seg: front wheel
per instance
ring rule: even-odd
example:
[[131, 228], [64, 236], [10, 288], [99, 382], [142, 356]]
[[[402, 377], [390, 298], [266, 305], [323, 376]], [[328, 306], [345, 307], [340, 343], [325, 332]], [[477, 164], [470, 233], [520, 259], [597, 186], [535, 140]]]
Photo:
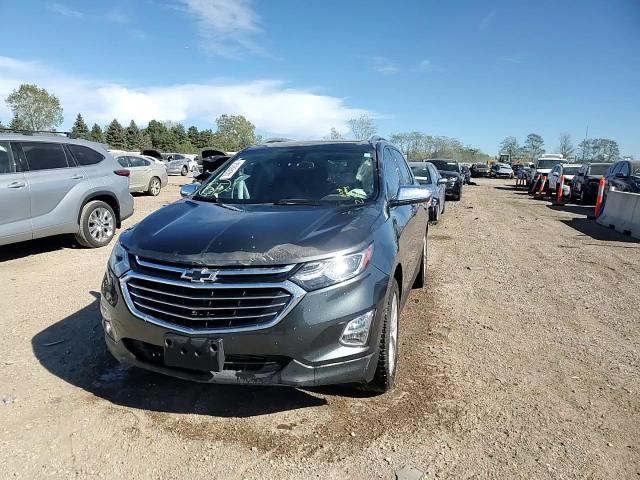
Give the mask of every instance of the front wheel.
[[116, 218], [113, 209], [106, 203], [99, 200], [95, 200], [87, 203], [83, 208], [80, 217], [79, 231], [75, 236], [77, 242], [84, 247], [92, 248], [96, 248], [104, 246], [108, 244], [115, 234], [116, 222]]
[[366, 384], [367, 389], [374, 392], [381, 393], [387, 392], [393, 388], [395, 381], [398, 353], [399, 307], [399, 289], [397, 281], [394, 279], [387, 299], [379, 348], [378, 364], [372, 381]]

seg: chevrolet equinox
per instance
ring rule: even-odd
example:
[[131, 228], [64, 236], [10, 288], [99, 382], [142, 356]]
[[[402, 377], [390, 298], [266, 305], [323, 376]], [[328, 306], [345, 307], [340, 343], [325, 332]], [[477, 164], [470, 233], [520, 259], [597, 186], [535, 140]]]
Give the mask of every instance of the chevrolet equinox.
[[429, 190], [416, 182], [402, 154], [384, 139], [373, 137], [367, 141], [294, 142], [276, 141], [249, 147], [229, 159], [202, 185], [195, 183], [184, 186], [181, 193], [184, 198], [153, 213], [121, 235], [112, 252], [102, 286], [101, 311], [106, 342], [111, 353], [123, 363], [190, 380], [214, 383], [242, 383], [299, 386], [359, 383], [376, 392], [385, 392], [393, 386], [398, 362], [399, 316], [411, 288], [421, 288], [426, 281]]

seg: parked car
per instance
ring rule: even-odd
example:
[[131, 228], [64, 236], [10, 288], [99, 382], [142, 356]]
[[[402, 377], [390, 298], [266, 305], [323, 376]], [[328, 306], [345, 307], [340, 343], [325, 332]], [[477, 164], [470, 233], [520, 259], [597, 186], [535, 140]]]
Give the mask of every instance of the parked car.
[[471, 173], [471, 176], [475, 178], [480, 177], [488, 177], [490, 173], [490, 169], [488, 165], [484, 163], [476, 163], [472, 165], [470, 173]]
[[606, 182], [605, 187], [605, 196], [607, 191], [614, 189], [620, 191], [634, 193], [640, 193], [640, 160], [633, 161], [631, 160], [623, 160], [615, 163], [609, 168], [605, 174], [605, 178]]
[[447, 178], [446, 191], [446, 195], [455, 200], [460, 200], [462, 195], [464, 180], [459, 164], [455, 160], [445, 159], [432, 159], [428, 161], [433, 164], [437, 169], [442, 177]]
[[138, 155], [121, 155], [116, 157], [117, 162], [124, 168], [130, 172], [129, 180], [129, 188], [130, 192], [145, 192], [153, 196], [157, 196], [168, 183], [167, 169], [162, 163], [150, 157]]
[[436, 225], [439, 221], [441, 216], [445, 211], [446, 197], [446, 189], [447, 179], [441, 176], [437, 169], [432, 163], [425, 161], [419, 162], [409, 162], [410, 167], [416, 180], [422, 185], [428, 187], [432, 193], [432, 198], [429, 204], [429, 221]]
[[231, 157], [224, 155], [217, 155], [204, 158], [201, 165], [199, 165], [199, 173], [194, 176], [194, 181], [201, 182], [208, 180], [211, 175], [227, 161]]
[[60, 234], [74, 234], [77, 242], [83, 246], [93, 248], [108, 245], [122, 221], [133, 214], [133, 199], [129, 191], [129, 171], [121, 168], [111, 155], [99, 144], [60, 136], [38, 136], [14, 134], [0, 134], [0, 245]]
[[[540, 175], [543, 177], [547, 177], [553, 167], [558, 164], [569, 163], [561, 154], [542, 154], [536, 161], [530, 173], [529, 192], [532, 193], [535, 182], [536, 175]], [[548, 190], [548, 181], [545, 188], [546, 193]]]
[[172, 153], [162, 153], [154, 149], [145, 149], [140, 152], [141, 155], [154, 158], [164, 163], [168, 174], [171, 175], [178, 175], [186, 176], [189, 172], [198, 171], [198, 165], [195, 159], [192, 159], [182, 154]]
[[563, 189], [563, 195], [570, 196], [571, 190], [571, 182], [579, 170], [583, 166], [580, 164], [558, 164], [552, 168], [552, 169], [548, 176], [548, 184], [549, 190], [552, 194], [556, 193], [559, 186], [560, 179], [564, 175], [565, 179]]
[[510, 165], [501, 163], [498, 163], [491, 166], [490, 177], [495, 178], [514, 178], [514, 173]]
[[613, 165], [610, 163], [590, 163], [580, 167], [573, 178], [571, 185], [571, 197], [578, 200], [582, 203], [594, 203], [596, 199], [599, 186], [600, 178], [604, 175], [608, 168]]
[[358, 382], [377, 392], [384, 392], [393, 387], [397, 370], [401, 310], [411, 289], [421, 287], [426, 282], [428, 211], [419, 205], [431, 201], [431, 192], [416, 182], [400, 150], [377, 136], [368, 141], [334, 142], [284, 142], [256, 145], [241, 151], [204, 184], [188, 184], [182, 187], [183, 199], [159, 209], [122, 234], [110, 257], [102, 286], [101, 308], [106, 344], [118, 361], [172, 376], [203, 382], [304, 386]]
[[231, 156], [233, 153], [228, 153], [216, 147], [206, 147], [201, 149], [199, 154], [195, 158], [197, 165], [202, 167], [203, 159], [220, 156]]

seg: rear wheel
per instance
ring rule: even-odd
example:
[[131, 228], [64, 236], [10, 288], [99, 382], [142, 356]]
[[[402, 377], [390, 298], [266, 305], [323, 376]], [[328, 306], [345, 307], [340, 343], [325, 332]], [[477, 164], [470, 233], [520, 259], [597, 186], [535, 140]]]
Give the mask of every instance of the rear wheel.
[[380, 393], [384, 393], [392, 389], [394, 385], [397, 367], [398, 347], [399, 313], [399, 289], [397, 281], [394, 278], [386, 303], [384, 321], [381, 335], [377, 368], [373, 380], [366, 385], [368, 390]]
[[158, 196], [161, 190], [161, 182], [159, 178], [157, 177], [152, 177], [150, 180], [148, 188], [148, 193], [152, 196]]
[[106, 203], [99, 200], [95, 200], [87, 203], [83, 208], [80, 217], [79, 231], [75, 236], [77, 242], [84, 247], [93, 248], [97, 248], [107, 245], [111, 240], [115, 233], [116, 218], [113, 209]]
[[180, 172], [182, 176], [186, 176], [188, 173], [188, 169], [186, 165], [182, 167], [181, 172]]

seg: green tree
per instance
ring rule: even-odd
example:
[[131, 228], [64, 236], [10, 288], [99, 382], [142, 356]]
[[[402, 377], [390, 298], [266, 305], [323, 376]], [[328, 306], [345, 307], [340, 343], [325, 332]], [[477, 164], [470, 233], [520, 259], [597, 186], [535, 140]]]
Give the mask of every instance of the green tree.
[[174, 142], [170, 131], [164, 123], [156, 120], [151, 120], [146, 128], [144, 132], [147, 134], [151, 142], [151, 147], [158, 150], [165, 152], [173, 151]]
[[89, 138], [89, 131], [88, 127], [80, 113], [79, 112], [72, 127], [71, 132], [76, 138], [87, 139]]
[[143, 149], [143, 138], [142, 133], [136, 124], [134, 120], [131, 121], [125, 132], [125, 146], [127, 150], [135, 151]]
[[526, 150], [528, 153], [531, 161], [535, 161], [536, 158], [545, 153], [544, 145], [544, 141], [542, 137], [537, 134], [532, 133], [528, 135], [524, 145]]
[[63, 122], [63, 111], [60, 105], [59, 99], [53, 94], [49, 94], [46, 90], [35, 85], [27, 84], [22, 84], [6, 98], [6, 103], [13, 113], [14, 117], [18, 119], [28, 130], [52, 130]]
[[504, 154], [509, 154], [512, 160], [518, 157], [520, 149], [517, 138], [513, 136], [509, 136], [502, 141], [500, 145], [499, 153]]
[[619, 151], [619, 147], [616, 141], [614, 140], [604, 138], [592, 139], [592, 160], [599, 162], [612, 162], [617, 161], [620, 155]]
[[23, 121], [22, 119], [15, 115], [14, 116], [11, 121], [8, 128], [15, 131], [22, 130], [27, 130], [27, 126], [26, 125]]
[[[216, 138], [214, 132], [210, 129], [206, 129], [199, 132], [197, 140], [194, 145], [199, 149], [207, 147], [215, 146]], [[221, 148], [223, 147], [218, 147]]]
[[228, 115], [224, 114], [217, 118], [216, 121], [218, 128], [214, 136], [215, 145], [217, 145], [225, 151], [238, 151], [250, 145], [257, 143], [260, 137], [255, 134], [255, 126], [242, 115]]
[[117, 120], [118, 119], [114, 119], [107, 127], [105, 133], [105, 138], [106, 142], [111, 148], [118, 149], [122, 149], [126, 148], [125, 130]]
[[105, 143], [105, 141], [102, 128], [96, 123], [95, 122], [89, 134], [89, 140], [99, 143]]
[[367, 115], [364, 114], [357, 118], [351, 119], [347, 122], [351, 130], [353, 135], [356, 140], [365, 140], [369, 138], [376, 133], [377, 129], [372, 119]]
[[[197, 127], [195, 126], [190, 126], [187, 131], [187, 134], [189, 142], [190, 143], [196, 148], [199, 143], [199, 131]], [[203, 147], [199, 147], [197, 148], [201, 148]]]
[[568, 158], [572, 157], [575, 151], [570, 134], [566, 133], [560, 134], [559, 142], [558, 153], [562, 154], [564, 158]]
[[[188, 135], [183, 124], [177, 123], [171, 127], [171, 134], [173, 138], [174, 149], [179, 152], [186, 152], [192, 150], [193, 148], [190, 144]], [[182, 149], [178, 148], [180, 144]], [[189, 149], [184, 150], [186, 146]]]

